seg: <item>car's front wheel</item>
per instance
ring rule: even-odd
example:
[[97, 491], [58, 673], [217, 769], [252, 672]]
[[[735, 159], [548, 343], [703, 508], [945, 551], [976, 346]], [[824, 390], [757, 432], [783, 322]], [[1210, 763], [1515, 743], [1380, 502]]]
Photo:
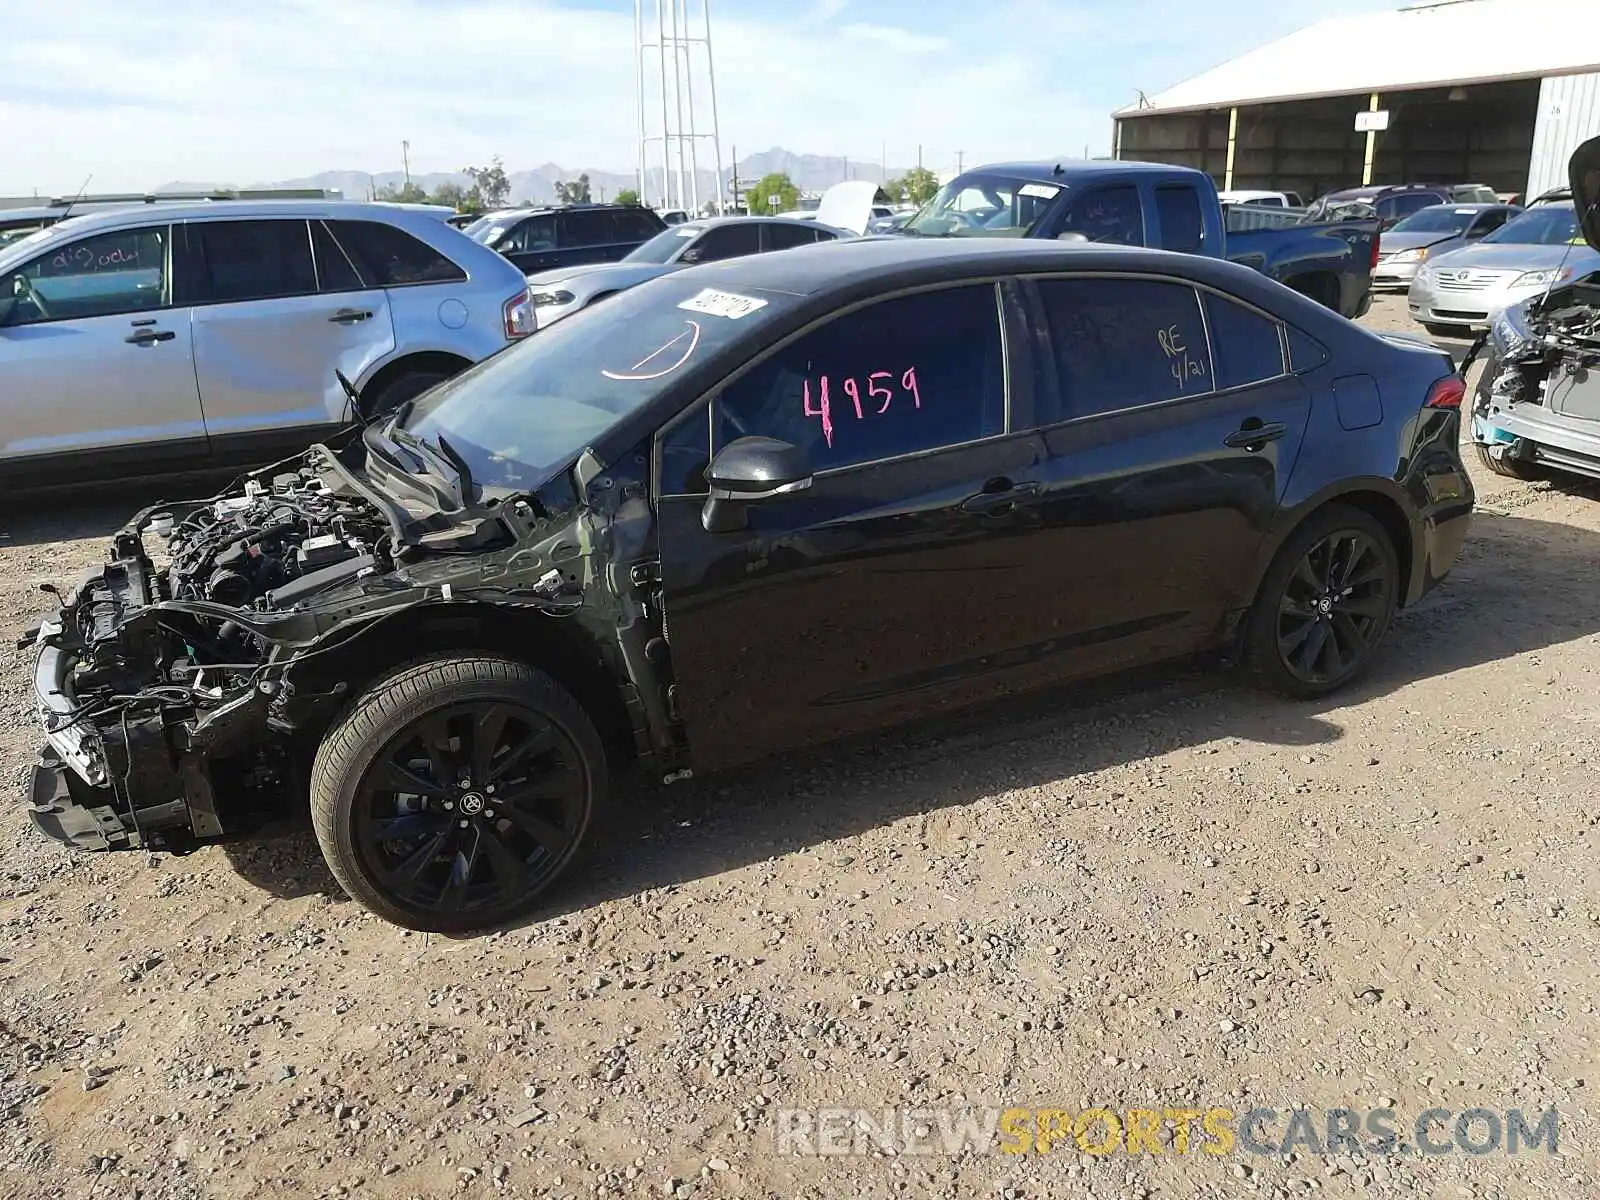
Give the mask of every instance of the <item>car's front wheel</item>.
[[1244, 662], [1259, 681], [1271, 689], [1298, 698], [1317, 698], [1350, 684], [1368, 671], [1398, 605], [1400, 588], [1398, 557], [1389, 533], [1375, 517], [1358, 508], [1335, 504], [1313, 515], [1291, 535], [1269, 567], [1249, 617], [1245, 633]]
[[316, 755], [311, 778], [311, 806], [316, 835], [334, 877], [348, 894], [386, 920], [417, 930], [461, 933], [496, 927], [525, 915], [576, 854], [608, 791], [608, 771], [601, 739], [579, 703], [550, 677], [521, 663], [497, 657], [471, 656], [428, 660], [405, 668], [374, 685], [329, 732]]

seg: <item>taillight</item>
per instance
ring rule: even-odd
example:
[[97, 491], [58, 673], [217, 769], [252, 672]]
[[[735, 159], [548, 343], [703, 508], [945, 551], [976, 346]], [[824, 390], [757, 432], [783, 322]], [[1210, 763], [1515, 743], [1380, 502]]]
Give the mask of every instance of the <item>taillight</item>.
[[537, 320], [531, 293], [526, 288], [504, 302], [503, 311], [505, 334], [508, 340], [516, 340], [533, 334], [537, 329]]
[[1375, 269], [1377, 267], [1380, 257], [1381, 236], [1375, 236], [1372, 244], [1371, 257], [1369, 268]]
[[1429, 408], [1459, 410], [1465, 396], [1466, 388], [1465, 382], [1460, 375], [1451, 375], [1440, 379], [1432, 385], [1424, 405]]

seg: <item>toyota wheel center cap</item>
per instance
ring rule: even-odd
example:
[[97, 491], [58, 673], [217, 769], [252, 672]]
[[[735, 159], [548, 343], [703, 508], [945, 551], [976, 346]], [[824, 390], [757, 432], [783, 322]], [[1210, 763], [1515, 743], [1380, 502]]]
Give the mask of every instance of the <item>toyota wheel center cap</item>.
[[468, 815], [475, 815], [482, 811], [484, 804], [483, 796], [476, 792], [466, 792], [460, 797], [459, 804], [461, 812]]

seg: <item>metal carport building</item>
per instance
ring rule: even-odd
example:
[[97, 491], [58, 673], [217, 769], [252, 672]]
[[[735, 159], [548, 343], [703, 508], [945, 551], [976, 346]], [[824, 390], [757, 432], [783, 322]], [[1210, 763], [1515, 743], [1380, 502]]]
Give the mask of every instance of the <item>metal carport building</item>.
[[1114, 113], [1115, 157], [1191, 166], [1209, 172], [1223, 189], [1296, 190], [1308, 199], [1354, 184], [1478, 182], [1526, 198], [1565, 184], [1567, 158], [1581, 141], [1600, 132], [1600, 7], [1595, 0], [1446, 0], [1319, 22]]

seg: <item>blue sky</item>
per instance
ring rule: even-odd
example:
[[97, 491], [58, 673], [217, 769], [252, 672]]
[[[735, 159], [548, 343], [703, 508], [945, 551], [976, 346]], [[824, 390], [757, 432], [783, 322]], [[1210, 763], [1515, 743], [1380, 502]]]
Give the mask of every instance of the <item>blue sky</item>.
[[[92, 192], [144, 188], [175, 179], [243, 184], [291, 178], [326, 169], [397, 170], [402, 140], [410, 140], [413, 173], [456, 169], [501, 155], [512, 170], [545, 163], [626, 170], [634, 163], [636, 131], [631, 0], [167, 0], [72, 0], [70, 23], [56, 5], [11, 1], [0, 38], [0, 195], [74, 192], [92, 172]], [[1233, 0], [1032, 0], [712, 0], [723, 147], [748, 152], [772, 147], [876, 161], [886, 145], [891, 167], [915, 162], [919, 143], [930, 167], [1036, 155], [1108, 150], [1111, 110], [1322, 17], [1394, 5], [1395, 0], [1277, 0], [1271, 5]]]

